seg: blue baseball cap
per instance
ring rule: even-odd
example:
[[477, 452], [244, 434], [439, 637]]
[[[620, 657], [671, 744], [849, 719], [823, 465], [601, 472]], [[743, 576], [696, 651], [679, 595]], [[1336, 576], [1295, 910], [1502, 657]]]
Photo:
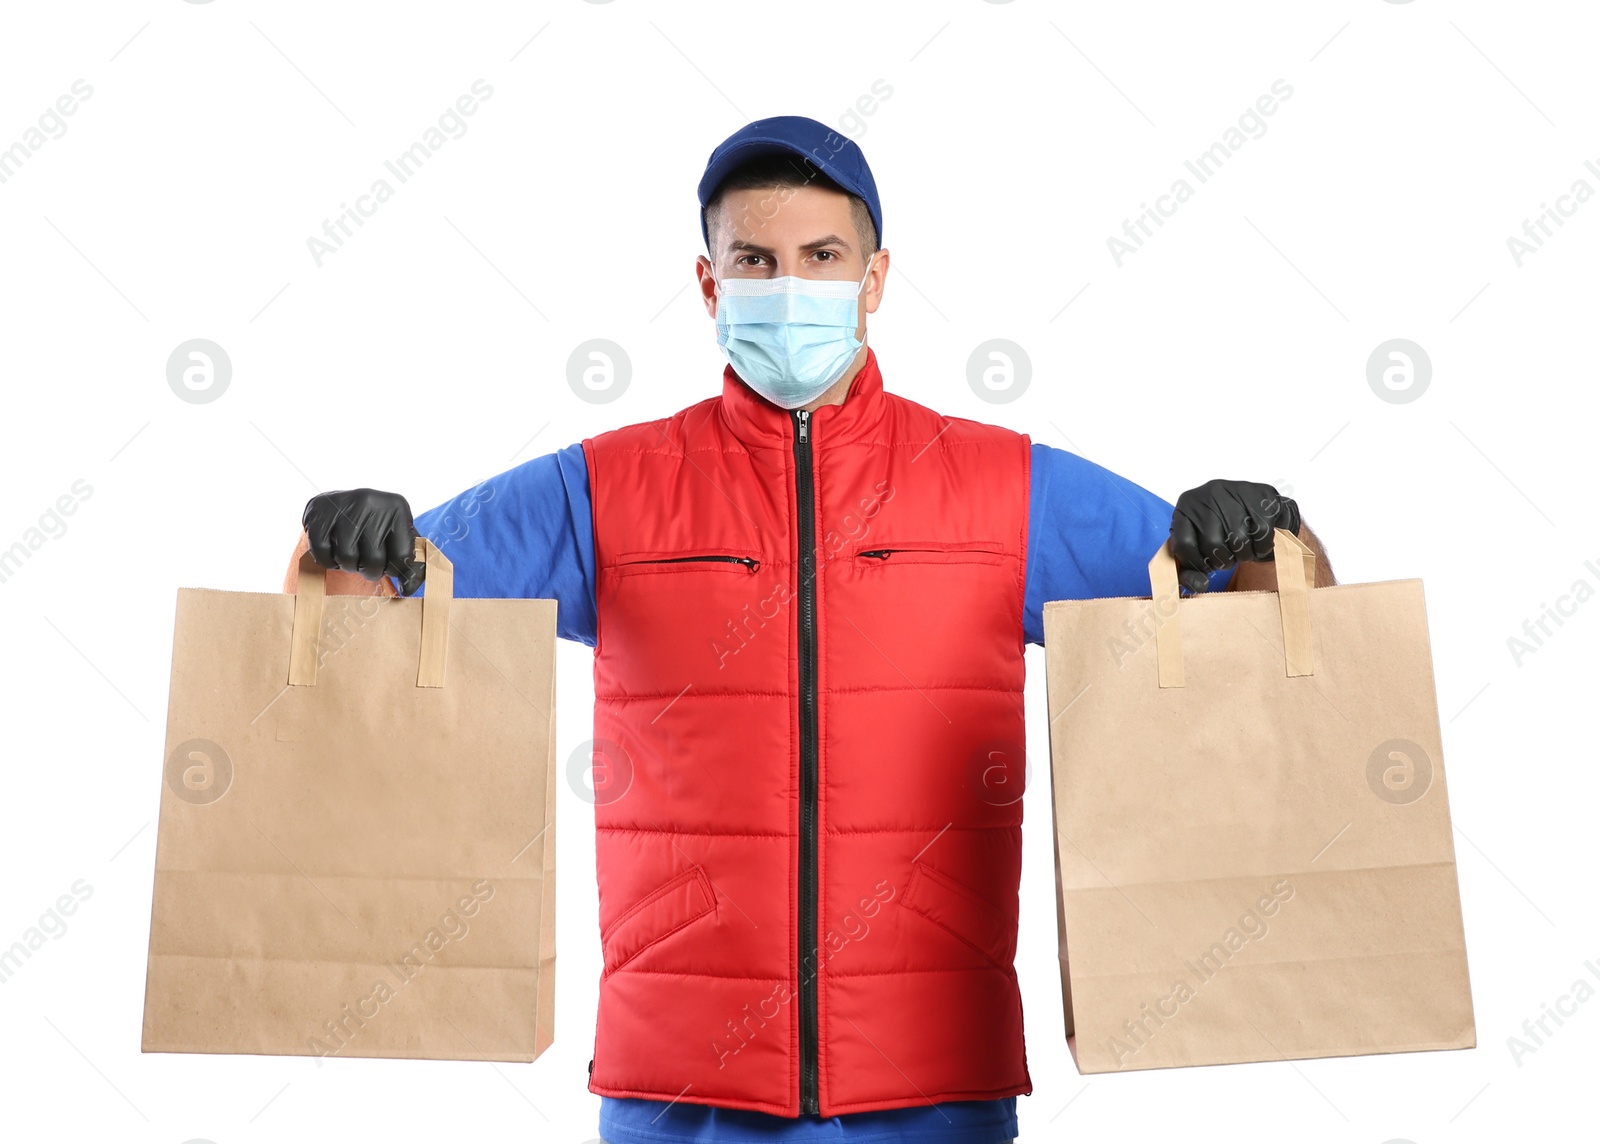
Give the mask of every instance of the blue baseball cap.
[[698, 186], [703, 237], [710, 248], [705, 209], [723, 180], [737, 167], [753, 159], [784, 154], [800, 156], [844, 190], [863, 200], [873, 221], [879, 248], [882, 244], [882, 215], [876, 185], [863, 153], [854, 141], [816, 120], [800, 116], [779, 116], [756, 120], [732, 134], [713, 150]]

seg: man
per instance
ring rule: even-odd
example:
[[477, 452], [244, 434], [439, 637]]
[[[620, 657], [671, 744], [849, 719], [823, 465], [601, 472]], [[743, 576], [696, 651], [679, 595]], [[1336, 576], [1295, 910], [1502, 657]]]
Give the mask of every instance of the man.
[[1021, 799], [988, 781], [996, 766], [1023, 759], [1023, 644], [1041, 643], [1044, 600], [1148, 593], [1147, 560], [1168, 540], [1188, 590], [1273, 588], [1272, 528], [1293, 529], [1318, 553], [1317, 584], [1332, 583], [1325, 556], [1291, 501], [1266, 484], [1216, 479], [1183, 493], [1175, 505], [1088, 461], [1002, 428], [945, 416], [886, 391], [865, 320], [882, 302], [890, 261], [876, 186], [859, 147], [809, 118], [781, 117], [750, 123], [714, 150], [698, 190], [708, 254], [696, 261], [697, 284], [728, 360], [719, 394], [668, 417], [611, 431], [506, 471], [415, 519], [402, 496], [365, 489], [317, 495], [306, 507], [301, 548], [330, 569], [328, 591], [414, 592], [423, 572], [409, 557], [418, 531], [453, 559], [459, 596], [557, 598], [560, 635], [595, 648], [595, 739], [632, 778], [625, 790], [594, 802], [603, 968], [590, 1090], [602, 1095], [601, 1133], [610, 1141], [830, 1139], [1008, 1141], [1016, 1135], [1015, 1096], [1031, 1092], [1014, 961], [1021, 857]]

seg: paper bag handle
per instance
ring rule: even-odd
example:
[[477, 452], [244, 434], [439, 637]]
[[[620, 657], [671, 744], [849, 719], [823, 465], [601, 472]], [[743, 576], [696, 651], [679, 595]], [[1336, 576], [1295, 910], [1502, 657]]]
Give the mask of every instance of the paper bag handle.
[[[1274, 553], [1287, 676], [1305, 676], [1314, 674], [1308, 592], [1314, 583], [1315, 554], [1302, 540], [1284, 528], [1274, 529]], [[1156, 630], [1158, 685], [1163, 688], [1184, 686], [1181, 628], [1178, 622], [1179, 585], [1175, 558], [1165, 542], [1151, 559], [1148, 565]]]
[[[413, 558], [425, 564], [428, 589], [422, 600], [422, 631], [417, 687], [444, 687], [450, 611], [453, 594], [453, 564], [429, 539], [418, 536]], [[288, 683], [292, 686], [315, 686], [317, 678], [319, 642], [322, 626], [325, 593], [325, 571], [308, 552], [300, 557], [298, 567]]]

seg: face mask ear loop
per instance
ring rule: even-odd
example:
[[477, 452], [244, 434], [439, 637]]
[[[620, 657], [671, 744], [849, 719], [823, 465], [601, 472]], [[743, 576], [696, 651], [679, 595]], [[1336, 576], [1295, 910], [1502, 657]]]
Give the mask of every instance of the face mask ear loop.
[[[873, 255], [869, 257], [867, 264], [867, 269], [860, 284], [858, 285], [857, 296], [859, 298], [861, 292], [864, 288], [867, 279], [870, 274], [877, 252], [875, 251]], [[867, 346], [870, 335], [870, 328], [865, 328], [862, 340], [862, 346]]]

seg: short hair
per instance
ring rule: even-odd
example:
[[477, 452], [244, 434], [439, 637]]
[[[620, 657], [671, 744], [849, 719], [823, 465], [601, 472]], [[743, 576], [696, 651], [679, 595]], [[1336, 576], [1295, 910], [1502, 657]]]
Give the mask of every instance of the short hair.
[[721, 181], [702, 212], [708, 237], [713, 235], [722, 216], [722, 201], [727, 191], [818, 186], [844, 194], [850, 199], [852, 221], [862, 247], [863, 258], [870, 258], [878, 249], [876, 228], [867, 205], [863, 199], [839, 186], [808, 159], [796, 154], [763, 156], [740, 165]]

